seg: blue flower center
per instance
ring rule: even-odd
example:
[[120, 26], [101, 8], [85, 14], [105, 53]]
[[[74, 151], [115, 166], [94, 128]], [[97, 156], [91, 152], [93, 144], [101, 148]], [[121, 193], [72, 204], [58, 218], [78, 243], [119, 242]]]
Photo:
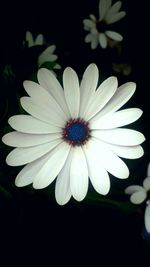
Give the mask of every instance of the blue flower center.
[[86, 122], [82, 119], [78, 118], [79, 119], [70, 119], [66, 124], [64, 129], [63, 130], [63, 139], [69, 143], [69, 144], [74, 146], [77, 145], [81, 145], [85, 144], [88, 139], [89, 139], [90, 135], [90, 131], [88, 126], [88, 122]]

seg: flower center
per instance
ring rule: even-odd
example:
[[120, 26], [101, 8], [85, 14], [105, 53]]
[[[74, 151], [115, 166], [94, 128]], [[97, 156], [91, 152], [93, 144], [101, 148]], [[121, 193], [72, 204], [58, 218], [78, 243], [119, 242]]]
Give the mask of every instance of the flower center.
[[98, 32], [103, 33], [107, 30], [107, 25], [105, 21], [98, 21], [97, 24], [97, 28]]
[[66, 124], [63, 130], [63, 139], [71, 145], [75, 146], [78, 145], [84, 145], [86, 143], [90, 136], [90, 130], [88, 126], [88, 122], [87, 122], [80, 118], [74, 119], [71, 118]]

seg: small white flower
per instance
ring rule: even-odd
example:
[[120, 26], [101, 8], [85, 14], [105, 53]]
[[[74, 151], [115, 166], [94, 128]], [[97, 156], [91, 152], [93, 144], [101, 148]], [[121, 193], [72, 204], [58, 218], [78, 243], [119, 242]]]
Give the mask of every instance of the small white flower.
[[84, 28], [85, 30], [90, 32], [85, 38], [85, 42], [90, 43], [91, 43], [91, 49], [95, 49], [99, 43], [102, 48], [106, 48], [108, 44], [108, 40], [110, 39], [119, 42], [123, 40], [123, 39], [122, 35], [114, 31], [110, 30], [109, 29], [109, 25], [114, 23], [118, 21], [123, 18], [126, 14], [126, 12], [124, 11], [120, 11], [120, 9], [122, 5], [121, 1], [117, 1], [116, 3], [112, 5], [112, 0], [100, 0], [99, 3], [99, 16], [98, 20], [92, 13], [89, 17], [89, 19], [85, 19], [83, 20]]
[[10, 118], [8, 122], [15, 131], [7, 134], [3, 138], [3, 142], [10, 146], [17, 147], [7, 156], [6, 161], [8, 165], [17, 166], [27, 164], [17, 176], [15, 182], [17, 186], [25, 186], [32, 183], [34, 188], [39, 189], [46, 187], [52, 183], [57, 176], [55, 191], [56, 200], [61, 205], [66, 204], [72, 196], [78, 201], [83, 200], [87, 194], [89, 181], [89, 176], [93, 186], [98, 193], [105, 195], [109, 192], [110, 186], [110, 181], [108, 172], [121, 179], [129, 177], [129, 169], [120, 157], [133, 159], [143, 156], [143, 150], [140, 145], [145, 139], [142, 133], [134, 130], [119, 127], [129, 124], [135, 121], [142, 115], [142, 111], [137, 108], [131, 108], [118, 111], [131, 97], [135, 93], [136, 84], [131, 82], [126, 83], [118, 87], [117, 77], [111, 77], [105, 80], [101, 85], [97, 87], [99, 78], [97, 66], [94, 64], [90, 64], [85, 71], [80, 85], [76, 72], [72, 68], [68, 67], [64, 70], [63, 77], [63, 84], [64, 90], [54, 75], [46, 69], [42, 68], [38, 71], [38, 84], [29, 80], [24, 82], [24, 87], [29, 96], [21, 97], [21, 104], [23, 108], [30, 115], [17, 115]]
[[31, 47], [39, 45], [43, 45], [44, 43], [44, 39], [42, 34], [38, 34], [36, 38], [35, 37], [35, 41], [32, 34], [29, 30], [28, 32], [27, 30], [26, 35], [25, 41], [28, 43], [28, 47]]
[[148, 233], [150, 233], [150, 163], [149, 163], [147, 172], [147, 176], [144, 180], [143, 182], [143, 186], [135, 185], [128, 186], [125, 190], [125, 193], [131, 195], [130, 197], [130, 201], [134, 204], [140, 204], [146, 201], [146, 206], [144, 218], [145, 220], [145, 227]]
[[[56, 48], [56, 46], [55, 45], [51, 45], [49, 46], [42, 52], [38, 58], [38, 65], [39, 67], [43, 64], [47, 62], [55, 62], [58, 58], [58, 56], [54, 54], [53, 54]], [[56, 63], [54, 66], [54, 69], [60, 69], [61, 67], [60, 65]]]

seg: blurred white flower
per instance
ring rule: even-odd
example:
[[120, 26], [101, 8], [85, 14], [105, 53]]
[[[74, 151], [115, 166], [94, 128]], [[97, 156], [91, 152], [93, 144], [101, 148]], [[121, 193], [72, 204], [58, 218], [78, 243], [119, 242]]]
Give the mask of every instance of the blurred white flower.
[[[43, 64], [48, 63], [54, 63], [52, 69], [61, 69], [61, 66], [55, 61], [59, 58], [58, 57], [54, 52], [56, 50], [56, 46], [54, 45], [49, 45], [38, 57], [37, 62], [38, 60], [38, 67], [41, 67]], [[26, 34], [25, 43], [27, 42], [29, 48], [40, 45], [40, 46], [44, 45], [44, 38], [42, 34], [37, 35], [37, 36], [34, 41], [32, 33], [29, 31], [27, 31]]]
[[[55, 45], [51, 45], [49, 46], [42, 52], [38, 58], [38, 65], [39, 67], [43, 64], [47, 62], [56, 62], [56, 61], [58, 58], [59, 57], [55, 54], [53, 54], [56, 48], [56, 46]], [[56, 63], [54, 66], [54, 69], [60, 69], [61, 67], [60, 65]]]
[[55, 191], [56, 200], [61, 205], [66, 204], [72, 196], [78, 201], [83, 200], [87, 194], [89, 181], [89, 176], [93, 186], [98, 193], [105, 195], [109, 192], [110, 186], [110, 181], [108, 172], [121, 179], [129, 177], [129, 169], [120, 157], [132, 159], [141, 157], [144, 151], [140, 145], [145, 139], [142, 133], [129, 129], [120, 127], [131, 123], [135, 121], [142, 115], [142, 111], [137, 108], [131, 108], [118, 111], [131, 97], [134, 94], [136, 87], [135, 83], [129, 82], [118, 87], [117, 77], [110, 77], [98, 86], [99, 75], [97, 66], [94, 64], [90, 64], [85, 71], [80, 85], [76, 72], [72, 68], [68, 67], [64, 70], [63, 77], [63, 84], [64, 90], [54, 75], [46, 69], [42, 68], [38, 71], [38, 84], [29, 80], [24, 82], [24, 87], [29, 96], [21, 97], [21, 104], [23, 108], [30, 115], [17, 115], [10, 118], [8, 122], [15, 131], [7, 134], [2, 139], [5, 144], [16, 148], [7, 156], [6, 161], [9, 166], [17, 166], [27, 164], [17, 176], [15, 182], [17, 186], [25, 186], [32, 183], [34, 188], [39, 189], [44, 188], [51, 184], [57, 176]]
[[42, 34], [38, 34], [36, 38], [35, 37], [35, 41], [32, 34], [30, 31], [27, 31], [26, 34], [25, 42], [26, 41], [28, 45], [28, 47], [31, 47], [39, 45], [43, 45], [44, 43], [44, 39]]
[[98, 20], [92, 13], [89, 17], [89, 19], [85, 19], [83, 20], [84, 28], [85, 30], [91, 32], [85, 36], [85, 42], [90, 43], [91, 43], [91, 48], [95, 50], [99, 43], [102, 48], [106, 48], [108, 44], [108, 39], [111, 39], [117, 42], [119, 42], [123, 40], [123, 39], [122, 35], [115, 31], [109, 30], [109, 25], [114, 23], [118, 21], [123, 18], [126, 14], [126, 12], [124, 11], [120, 11], [121, 5], [122, 7], [122, 3], [121, 1], [117, 1], [116, 3], [112, 5], [112, 0], [100, 0], [99, 3], [99, 16]]
[[125, 190], [125, 193], [131, 195], [130, 197], [130, 201], [134, 204], [140, 204], [146, 201], [146, 206], [144, 218], [145, 220], [145, 227], [148, 233], [150, 233], [150, 163], [149, 163], [147, 172], [147, 176], [144, 180], [143, 182], [143, 186], [135, 185], [128, 186]]

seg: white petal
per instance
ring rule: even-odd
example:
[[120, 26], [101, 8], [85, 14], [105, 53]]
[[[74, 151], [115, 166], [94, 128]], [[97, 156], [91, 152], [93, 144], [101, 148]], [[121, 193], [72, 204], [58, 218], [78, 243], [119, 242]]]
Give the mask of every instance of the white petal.
[[150, 190], [150, 177], [146, 177], [143, 182], [143, 184], [144, 188], [148, 191]]
[[57, 146], [57, 145], [61, 143], [62, 141], [61, 139], [57, 139], [57, 140], [52, 141], [48, 143], [36, 146], [30, 147], [20, 148], [16, 148], [9, 153], [6, 159], [7, 164], [11, 166], [18, 166], [26, 164], [35, 160], [41, 157]]
[[61, 69], [61, 65], [57, 63], [54, 65], [54, 69]]
[[64, 92], [66, 100], [66, 101], [72, 117], [75, 118], [77, 118], [79, 113], [80, 97], [80, 94], [79, 81], [76, 73], [72, 68], [68, 67], [64, 70], [63, 77]]
[[89, 146], [93, 146], [92, 150], [94, 151], [95, 149], [95, 153], [99, 159], [103, 168], [107, 170], [110, 173], [118, 178], [123, 179], [127, 178], [129, 176], [129, 172], [128, 168], [124, 162], [114, 153], [102, 142], [96, 139], [94, 139], [92, 138], [88, 143]]
[[140, 145], [136, 146], [124, 146], [114, 145], [108, 144], [108, 146], [110, 149], [111, 150], [115, 153], [120, 157], [130, 159], [135, 159], [139, 158], [143, 156], [144, 152], [143, 148]]
[[107, 17], [107, 21], [106, 19], [107, 24], [111, 24], [116, 22], [122, 19], [126, 14], [126, 12], [125, 11], [121, 11], [121, 12], [113, 14], [111, 17]]
[[95, 115], [95, 119], [99, 119], [98, 118], [104, 116], [105, 114], [112, 113], [116, 111], [126, 103], [131, 97], [134, 93], [136, 88], [136, 84], [132, 82], [128, 82], [119, 87], [118, 88], [116, 92], [113, 97], [112, 97], [108, 103], [103, 109], [97, 116], [97, 117]]
[[13, 147], [25, 147], [34, 146], [42, 144], [47, 143], [54, 140], [59, 139], [63, 136], [62, 135], [61, 133], [51, 134], [43, 134], [39, 135], [35, 134], [28, 134], [14, 131], [14, 132], [7, 133], [7, 134], [3, 136], [2, 141], [6, 144]]
[[47, 62], [51, 62], [56, 61], [58, 57], [56, 55], [52, 54], [51, 50], [52, 52], [52, 47], [50, 46], [48, 47], [42, 52], [38, 58], [38, 64], [40, 67], [43, 63]]
[[86, 35], [85, 40], [86, 43], [90, 43], [91, 42], [93, 37], [91, 33], [90, 33]]
[[35, 41], [35, 45], [43, 45], [44, 40], [42, 39], [44, 39], [42, 34], [40, 34], [36, 37]]
[[100, 33], [99, 36], [99, 42], [102, 48], [106, 48], [107, 46], [107, 39], [105, 34], [104, 33]]
[[112, 4], [112, 0], [100, 0], [99, 3], [99, 16], [100, 20], [103, 20], [107, 12], [110, 8]]
[[110, 181], [109, 176], [107, 172], [102, 165], [102, 164], [98, 156], [92, 146], [88, 146], [88, 144], [82, 147], [85, 153], [88, 165], [89, 175], [91, 182], [93, 186], [97, 192], [103, 195], [105, 195], [109, 192], [110, 186]]
[[71, 197], [70, 182], [70, 169], [72, 157], [72, 153], [69, 153], [68, 157], [62, 169], [58, 175], [56, 182], [55, 189], [55, 196], [56, 200], [59, 205], [64, 205], [69, 201]]
[[[67, 117], [66, 113], [63, 112], [64, 109], [60, 107], [66, 107], [66, 103], [63, 103], [64, 94], [63, 93], [63, 89], [61, 92], [59, 88], [56, 89], [57, 85], [56, 87], [52, 87], [52, 84], [49, 82], [48, 77], [46, 80], [46, 73], [49, 78], [51, 72], [47, 71], [49, 72], [43, 71], [44, 72], [41, 71], [46, 69], [41, 69], [38, 73], [40, 77], [40, 73], [42, 73], [41, 75], [44, 79], [43, 73], [45, 74], [45, 83], [42, 84], [42, 86], [34, 82], [30, 81], [25, 81], [23, 84], [25, 89], [28, 94], [38, 105], [43, 106], [49, 110], [51, 114], [51, 109], [60, 115], [60, 117], [68, 118]], [[47, 83], [48, 83], [51, 88], [48, 92], [48, 88], [46, 87]], [[51, 81], [54, 78], [50, 78]], [[52, 91], [55, 90], [52, 94], [51, 90]], [[52, 77], [54, 76], [52, 73]], [[55, 79], [57, 82], [56, 78]]]
[[63, 167], [64, 165], [70, 150], [70, 145], [69, 145], [65, 142], [60, 143], [55, 149], [53, 149], [48, 160], [43, 166], [37, 174], [33, 182], [33, 187], [36, 189], [41, 189], [46, 187], [51, 183], [52, 183]]
[[125, 193], [129, 195], [131, 195], [136, 192], [142, 192], [140, 191], [145, 192], [144, 188], [142, 186], [136, 185], [130, 185], [132, 186], [128, 186], [125, 190]]
[[[44, 103], [38, 104], [35, 100], [30, 97], [22, 97], [20, 100], [22, 106], [24, 110], [34, 117], [44, 122], [60, 127], [64, 127], [66, 120], [65, 116], [58, 104], [55, 106], [56, 102], [46, 100], [49, 104], [47, 103], [44, 106]], [[50, 103], [50, 102], [51, 102], [51, 106]]]
[[112, 6], [108, 11], [105, 18], [107, 22], [107, 18], [109, 18], [113, 15], [117, 13], [118, 13], [118, 12], [120, 9], [122, 5], [122, 2], [121, 1], [117, 1], [117, 2], [112, 5]]
[[116, 77], [111, 77], [107, 79], [98, 87], [98, 88], [95, 93], [95, 94], [90, 97], [89, 95], [89, 99], [90, 98], [87, 104], [85, 115], [85, 119], [88, 120], [90, 119], [96, 114], [104, 107], [114, 94], [117, 88], [118, 83]]
[[46, 69], [42, 68], [38, 71], [38, 80], [41, 86], [47, 90], [53, 97], [57, 102], [65, 113], [67, 116], [69, 112], [67, 107], [64, 95], [64, 92], [62, 87], [56, 78], [54, 74], [50, 71]]
[[73, 148], [73, 153], [70, 171], [70, 184], [71, 192], [74, 198], [78, 201], [82, 201], [85, 197], [87, 193], [88, 189], [88, 168], [85, 157], [84, 153], [81, 147], [77, 147]]
[[15, 180], [15, 185], [19, 187], [25, 186], [32, 183], [35, 177], [40, 170], [41, 168], [49, 158], [51, 156], [49, 156], [51, 152], [49, 152], [49, 153], [34, 161], [28, 164], [20, 171]]
[[89, 30], [94, 27], [95, 27], [95, 22], [93, 20], [89, 19], [84, 19], [83, 22], [85, 26], [89, 28]]
[[93, 130], [91, 133], [91, 135], [106, 142], [113, 144], [125, 146], [135, 146], [140, 144], [145, 141], [145, 138], [143, 134], [137, 131], [129, 129], [121, 128], [116, 128], [118, 129], [104, 130]]
[[28, 47], [30, 47], [34, 46], [34, 44], [33, 37], [31, 32], [27, 31], [26, 34], [26, 40], [28, 43]]
[[80, 107], [79, 116], [83, 118], [84, 118], [85, 115], [87, 111], [87, 107], [91, 99], [95, 92], [98, 82], [99, 74], [97, 66], [94, 64], [90, 64], [86, 69], [83, 75], [83, 77], [80, 86]]
[[122, 35], [114, 31], [106, 31], [105, 34], [110, 38], [116, 41], [118, 41], [118, 42], [123, 40], [123, 39]]
[[150, 233], [150, 204], [148, 204], [146, 208], [144, 217], [145, 221], [145, 227], [148, 233]]
[[12, 128], [16, 130], [24, 133], [39, 134], [57, 133], [59, 133], [62, 131], [61, 128], [48, 124], [37, 119], [32, 117], [33, 116], [25, 115], [16, 115], [9, 118], [8, 122]]
[[149, 162], [147, 169], [147, 176], [150, 176], [150, 164]]
[[96, 22], [96, 18], [95, 15], [91, 14], [89, 16], [91, 19], [92, 20]]
[[98, 34], [97, 36], [93, 34], [92, 35], [91, 48], [92, 50], [93, 48], [93, 50], [97, 48], [98, 44]]
[[130, 196], [130, 201], [134, 204], [140, 204], [145, 200], [147, 195], [145, 191], [138, 191], [134, 193]]
[[117, 127], [121, 127], [122, 126], [127, 125], [135, 121], [141, 117], [142, 113], [143, 113], [141, 109], [135, 108], [128, 108], [130, 109], [125, 109], [111, 114], [111, 113], [102, 117], [96, 120], [96, 117], [90, 120], [90, 129], [112, 129]]

